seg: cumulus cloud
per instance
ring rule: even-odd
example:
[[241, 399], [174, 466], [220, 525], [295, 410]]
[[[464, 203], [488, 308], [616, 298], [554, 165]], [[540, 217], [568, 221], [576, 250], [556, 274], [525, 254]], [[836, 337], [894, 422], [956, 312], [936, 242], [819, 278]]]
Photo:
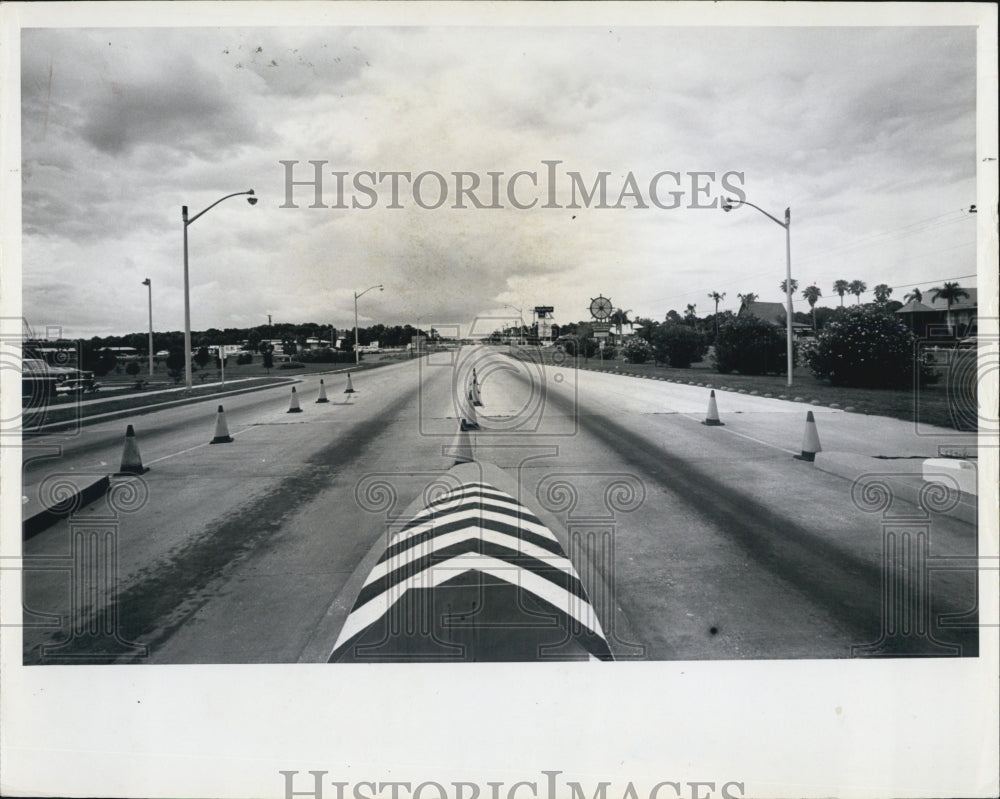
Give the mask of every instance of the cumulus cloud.
[[[284, 160], [324, 160], [326, 172], [399, 171], [475, 172], [487, 187], [490, 172], [544, 171], [544, 159], [560, 160], [559, 205], [570, 203], [569, 171], [578, 171], [588, 186], [607, 170], [612, 204], [630, 171], [645, 195], [656, 172], [716, 172], [707, 201], [722, 195], [721, 172], [741, 171], [747, 197], [776, 215], [793, 206], [793, 263], [802, 267], [800, 283], [857, 277], [871, 284], [931, 281], [973, 271], [974, 233], [959, 215], [928, 239], [919, 227], [864, 249], [844, 251], [845, 243], [968, 207], [975, 190], [975, 34], [972, 28], [448, 28], [330, 27], [326, 28], [40, 29], [24, 31], [22, 42], [22, 127], [25, 314], [92, 334], [145, 329], [143, 277], [153, 279], [155, 315], [165, 329], [182, 326], [180, 206], [197, 213], [223, 195], [253, 187], [262, 200], [255, 208], [231, 199], [190, 227], [193, 324], [198, 327], [258, 324], [268, 311], [290, 321], [321, 321], [343, 327], [353, 322], [353, 292], [380, 281], [387, 289], [364, 306], [378, 321], [463, 323], [504, 303], [554, 305], [562, 322], [585, 317], [588, 300], [601, 292], [635, 313], [658, 318], [714, 290], [776, 298], [785, 260], [781, 231], [748, 208], [733, 214], [691, 207], [690, 185], [679, 209], [454, 209], [454, 188], [441, 209], [388, 208], [386, 188], [372, 210], [285, 208]], [[952, 248], [935, 261], [935, 246]]]

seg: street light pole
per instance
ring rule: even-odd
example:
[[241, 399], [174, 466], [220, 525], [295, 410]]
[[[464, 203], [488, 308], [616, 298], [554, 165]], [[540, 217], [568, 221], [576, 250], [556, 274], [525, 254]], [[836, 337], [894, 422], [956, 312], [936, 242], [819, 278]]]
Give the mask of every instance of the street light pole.
[[522, 309], [512, 305], [513, 304], [505, 304], [504, 307], [514, 309], [519, 315], [520, 325], [518, 339], [518, 346], [524, 346], [524, 326], [523, 313]]
[[183, 237], [184, 283], [185, 333], [184, 337], [185, 359], [185, 378], [187, 390], [191, 390], [192, 385], [190, 310], [188, 249], [188, 226], [208, 211], [225, 200], [237, 196], [248, 195], [248, 202], [251, 206], [256, 204], [257, 199], [254, 195], [254, 189], [248, 191], [232, 193], [221, 198], [192, 217], [188, 217], [188, 206], [182, 206]]
[[383, 292], [384, 288], [380, 283], [367, 289], [359, 293], [354, 291], [355, 331], [354, 329], [356, 364], [357, 366], [360, 361], [360, 357], [358, 331], [358, 299], [368, 292], [376, 288]]
[[790, 237], [790, 207], [785, 209], [784, 221], [780, 220], [749, 201], [730, 198], [724, 198], [722, 206], [723, 212], [730, 212], [733, 208], [743, 205], [749, 205], [785, 229], [786, 235], [786, 278], [785, 282], [786, 296], [786, 330], [787, 386], [791, 387], [793, 383], [793, 368], [792, 295]]
[[153, 349], [153, 332], [152, 315], [151, 292], [151, 279], [147, 278], [142, 283], [148, 287], [149, 322], [149, 356], [148, 360], [149, 366], [149, 376], [152, 377], [154, 368], [153, 361], [154, 354]]

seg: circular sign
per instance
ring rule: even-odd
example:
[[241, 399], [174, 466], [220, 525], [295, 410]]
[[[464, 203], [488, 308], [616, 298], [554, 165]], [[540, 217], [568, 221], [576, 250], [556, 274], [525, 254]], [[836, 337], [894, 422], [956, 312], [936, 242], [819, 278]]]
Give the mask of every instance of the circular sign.
[[602, 296], [592, 299], [590, 306], [590, 312], [593, 317], [598, 320], [605, 320], [610, 317], [613, 311], [613, 306], [610, 299]]

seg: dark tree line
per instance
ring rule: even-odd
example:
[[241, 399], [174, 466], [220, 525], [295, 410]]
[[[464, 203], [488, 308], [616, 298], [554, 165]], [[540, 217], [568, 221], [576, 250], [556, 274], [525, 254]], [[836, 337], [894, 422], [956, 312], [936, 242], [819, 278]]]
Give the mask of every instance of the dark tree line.
[[[201, 331], [191, 331], [192, 350], [219, 345], [238, 345], [246, 342], [250, 352], [260, 352], [260, 343], [269, 340], [281, 340], [285, 348], [303, 348], [309, 338], [326, 341], [342, 339], [342, 349], [354, 349], [354, 328], [339, 329], [315, 323], [294, 324], [290, 323], [276, 323], [248, 328], [211, 328]], [[407, 324], [391, 326], [377, 324], [358, 331], [359, 344], [366, 345], [378, 340], [381, 347], [401, 347], [410, 343], [413, 336], [431, 334]], [[132, 347], [141, 355], [148, 355], [148, 332], [120, 335], [96, 336], [89, 339], [63, 343], [71, 347], [78, 347], [93, 358], [102, 348], [119, 347]], [[153, 331], [153, 352], [184, 350], [184, 331]]]

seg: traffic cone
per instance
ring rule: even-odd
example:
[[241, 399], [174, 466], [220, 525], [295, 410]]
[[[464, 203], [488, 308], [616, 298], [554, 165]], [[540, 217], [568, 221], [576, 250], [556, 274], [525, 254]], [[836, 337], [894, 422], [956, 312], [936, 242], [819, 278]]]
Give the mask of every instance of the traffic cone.
[[302, 412], [299, 403], [295, 387], [293, 386], [291, 390], [291, 398], [289, 410], [288, 409], [287, 413], [297, 413]]
[[321, 377], [320, 382], [319, 398], [316, 401], [316, 403], [328, 403], [329, 401], [326, 395], [325, 385], [323, 380]]
[[724, 423], [722, 423], [719, 416], [716, 402], [715, 391], [711, 389], [706, 417], [702, 424], [710, 426], [724, 426]]
[[470, 462], [474, 461], [473, 447], [470, 435], [466, 426], [467, 421], [462, 418], [459, 431], [456, 436], [450, 449], [450, 454], [454, 455], [455, 459], [453, 465]]
[[230, 443], [233, 439], [229, 433], [225, 417], [225, 413], [222, 405], [218, 405], [217, 418], [215, 432], [215, 436], [209, 444]]
[[812, 462], [815, 460], [815, 454], [822, 451], [814, 418], [813, 411], [807, 411], [806, 424], [803, 438], [801, 454], [793, 456], [797, 459]]
[[470, 404], [465, 409], [468, 414], [468, 418], [463, 418], [460, 420], [461, 424], [461, 430], [479, 430], [480, 428], [476, 411], [474, 406]]
[[140, 475], [149, 470], [143, 467], [135, 436], [135, 432], [132, 424], [128, 424], [126, 432], [123, 453], [120, 467], [119, 474], [125, 474]]
[[351, 374], [349, 371], [347, 374], [347, 387], [344, 392], [348, 394], [356, 392], [355, 391], [352, 384]]

